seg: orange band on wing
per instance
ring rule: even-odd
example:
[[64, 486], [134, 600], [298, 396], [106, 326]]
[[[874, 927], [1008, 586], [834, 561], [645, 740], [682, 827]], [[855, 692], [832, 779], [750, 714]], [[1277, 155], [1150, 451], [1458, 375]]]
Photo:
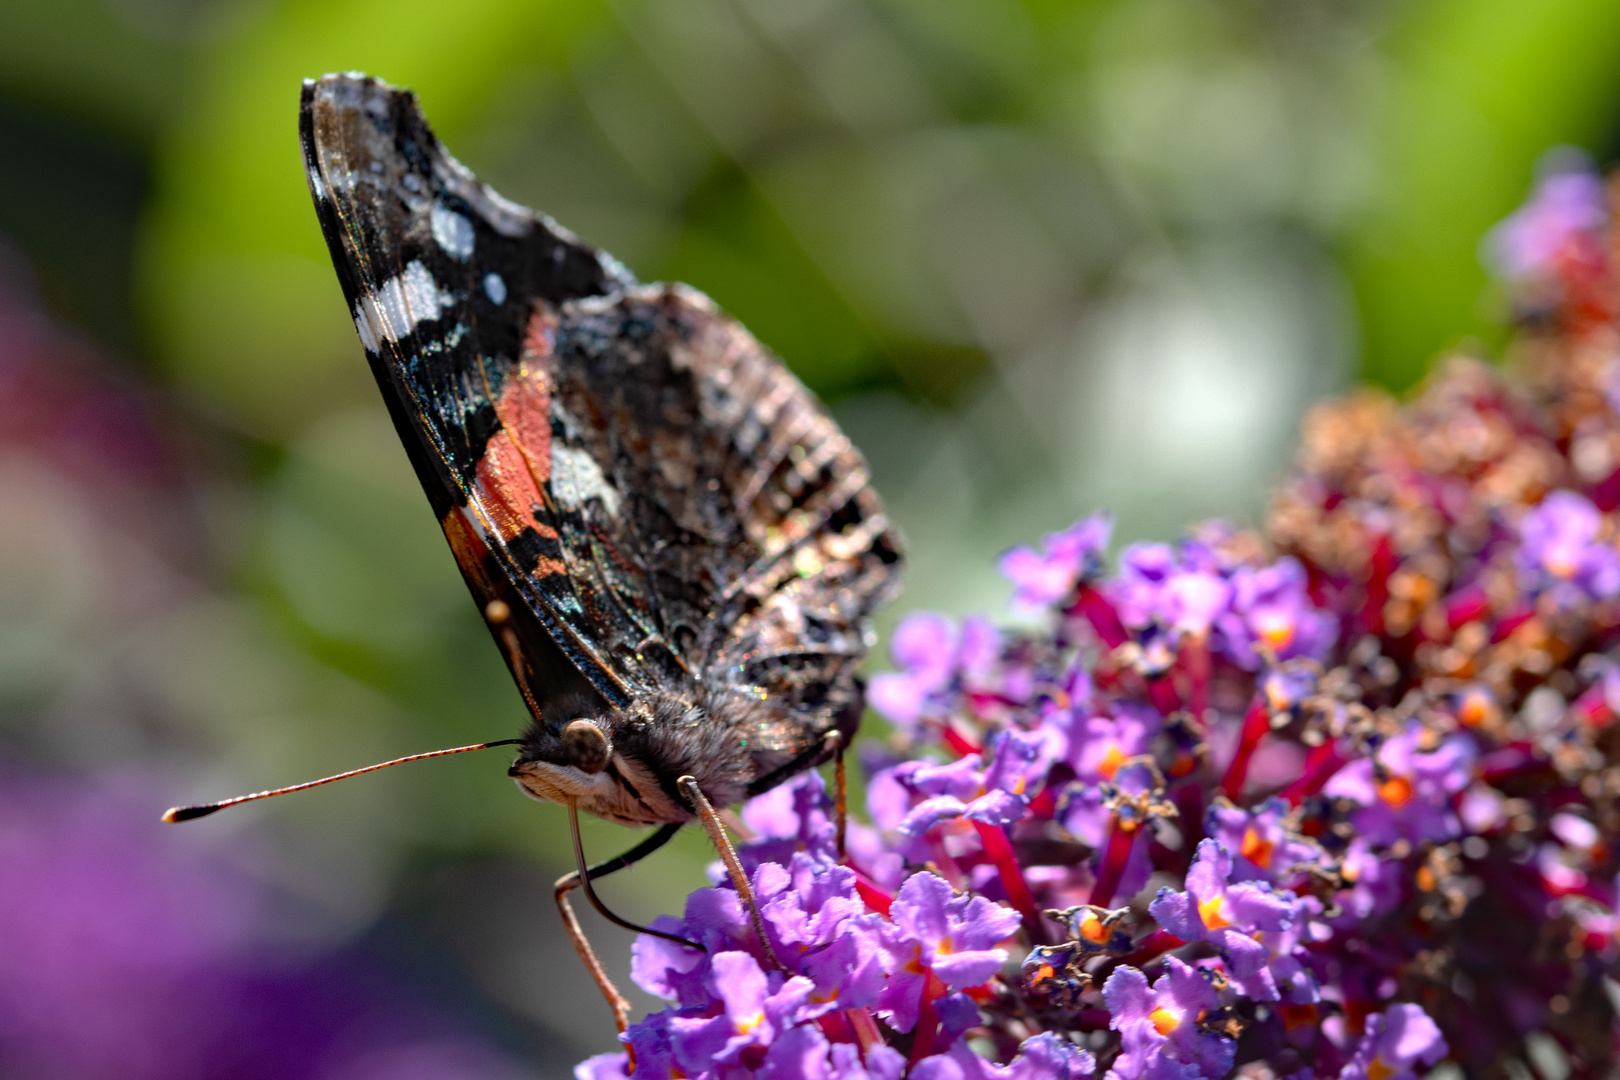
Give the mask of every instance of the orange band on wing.
[[489, 552], [488, 546], [465, 518], [462, 508], [454, 508], [439, 522], [458, 564], [470, 576], [487, 585], [487, 578], [485, 570], [485, 559]]
[[544, 506], [544, 499], [534, 477], [529, 458], [505, 430], [491, 437], [476, 468], [475, 489], [480, 506], [502, 541], [510, 541], [529, 528], [555, 535], [550, 529], [535, 520], [535, 511]]
[[551, 395], [550, 352], [557, 319], [546, 307], [537, 307], [527, 329], [522, 361], [506, 382], [494, 407], [502, 429], [490, 438], [476, 471], [476, 488], [480, 503], [502, 540], [510, 540], [529, 528], [555, 539], [555, 530], [535, 517], [549, 502], [545, 489], [551, 475]]

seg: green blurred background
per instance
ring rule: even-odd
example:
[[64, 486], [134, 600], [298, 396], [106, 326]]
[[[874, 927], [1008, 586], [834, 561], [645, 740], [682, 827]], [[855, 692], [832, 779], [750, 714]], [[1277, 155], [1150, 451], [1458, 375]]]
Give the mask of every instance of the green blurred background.
[[[355, 68], [416, 88], [442, 140], [486, 181], [613, 252], [642, 278], [690, 281], [740, 318], [826, 400], [861, 447], [912, 548], [906, 607], [1002, 611], [993, 555], [1103, 505], [1118, 512], [1121, 539], [1166, 535], [1209, 513], [1253, 521], [1308, 402], [1361, 377], [1404, 390], [1447, 348], [1494, 349], [1500, 310], [1477, 255], [1480, 235], [1523, 197], [1544, 148], [1573, 143], [1608, 161], [1620, 130], [1620, 5], [1606, 0], [669, 0], [461, 0], [8, 0], [0, 10], [0, 259], [157, 419], [176, 469], [163, 495], [115, 505], [26, 445], [0, 455], [0, 707], [5, 753], [37, 769], [156, 768], [181, 802], [289, 782], [399, 754], [514, 733], [523, 709], [472, 607], [373, 388], [310, 208], [294, 127], [300, 78]], [[568, 865], [561, 813], [520, 799], [493, 755], [399, 770], [192, 825], [253, 842], [257, 869], [286, 899], [281, 938], [306, 951], [337, 946], [388, 922], [401, 949], [429, 956], [521, 1068], [548, 1077], [610, 1043], [608, 1019], [559, 934], [547, 883]], [[671, 911], [701, 875], [703, 844], [686, 844], [603, 888], [631, 916]], [[587, 915], [619, 972], [628, 941]], [[586, 842], [603, 857], [632, 839], [603, 825]]]

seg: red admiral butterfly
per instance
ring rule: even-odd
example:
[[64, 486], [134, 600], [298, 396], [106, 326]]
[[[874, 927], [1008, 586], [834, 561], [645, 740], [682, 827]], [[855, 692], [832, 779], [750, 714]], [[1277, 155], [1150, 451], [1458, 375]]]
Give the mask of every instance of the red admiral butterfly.
[[[829, 758], [852, 738], [864, 703], [856, 668], [870, 644], [869, 614], [898, 587], [901, 551], [859, 453], [789, 369], [698, 291], [682, 285], [641, 285], [614, 259], [480, 183], [438, 143], [412, 94], [360, 75], [333, 75], [304, 83], [300, 127], [310, 190], [354, 323], [397, 429], [452, 550], [534, 717], [510, 773], [527, 794], [627, 824], [661, 828], [626, 855], [558, 882], [558, 899], [576, 944], [623, 1021], [625, 1006], [593, 960], [563, 895], [572, 887], [647, 855], [687, 822], [700, 818], [727, 853], [712, 807], [737, 803]], [[170, 811], [173, 821], [202, 815], [224, 804]]]

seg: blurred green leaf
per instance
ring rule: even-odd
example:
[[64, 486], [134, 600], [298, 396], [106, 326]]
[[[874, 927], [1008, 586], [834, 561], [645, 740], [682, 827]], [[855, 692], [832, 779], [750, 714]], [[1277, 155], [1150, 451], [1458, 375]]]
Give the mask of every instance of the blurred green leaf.
[[1393, 388], [1409, 387], [1428, 370], [1437, 352], [1470, 337], [1489, 343], [1501, 342], [1500, 314], [1485, 303], [1487, 277], [1477, 255], [1482, 235], [1527, 195], [1536, 158], [1554, 144], [1569, 143], [1603, 153], [1620, 117], [1620, 5], [1605, 0], [1441, 0], [1414, 7], [1386, 44], [1393, 63], [1373, 122], [1378, 142], [1375, 203], [1366, 225], [1348, 238], [1348, 261], [1361, 313], [1365, 377]]
[[252, 33], [203, 52], [189, 102], [159, 160], [157, 194], [149, 216], [143, 263], [144, 298], [158, 349], [178, 382], [206, 408], [236, 427], [281, 440], [322, 414], [368, 400], [372, 391], [312, 212], [297, 141], [296, 119], [301, 80], [335, 70], [361, 69], [418, 91], [437, 130], [448, 144], [486, 112], [514, 66], [561, 63], [578, 37], [602, 17], [597, 3], [470, 0], [451, 9], [421, 0], [304, 0], [280, 5]]
[[0, 93], [88, 121], [132, 144], [153, 143], [184, 100], [191, 47], [183, 37], [158, 38], [150, 27], [142, 34], [139, 22], [117, 17], [118, 5], [97, 0], [11, 0], [0, 6]]

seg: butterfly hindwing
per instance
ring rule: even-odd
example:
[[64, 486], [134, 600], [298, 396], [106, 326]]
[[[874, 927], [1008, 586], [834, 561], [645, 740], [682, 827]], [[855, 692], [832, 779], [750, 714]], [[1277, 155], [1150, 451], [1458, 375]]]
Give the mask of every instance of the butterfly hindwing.
[[588, 460], [602, 463], [615, 519], [610, 523], [600, 502], [586, 502], [602, 582], [627, 620], [656, 633], [638, 647], [640, 663], [652, 666], [662, 654], [712, 688], [725, 688], [769, 703], [752, 738], [758, 767], [803, 752], [839, 723], [852, 727], [861, 704], [854, 668], [864, 654], [867, 617], [899, 584], [899, 544], [869, 484], [865, 462], [816, 399], [744, 329], [693, 289], [655, 284], [564, 304], [549, 332], [553, 409]]

